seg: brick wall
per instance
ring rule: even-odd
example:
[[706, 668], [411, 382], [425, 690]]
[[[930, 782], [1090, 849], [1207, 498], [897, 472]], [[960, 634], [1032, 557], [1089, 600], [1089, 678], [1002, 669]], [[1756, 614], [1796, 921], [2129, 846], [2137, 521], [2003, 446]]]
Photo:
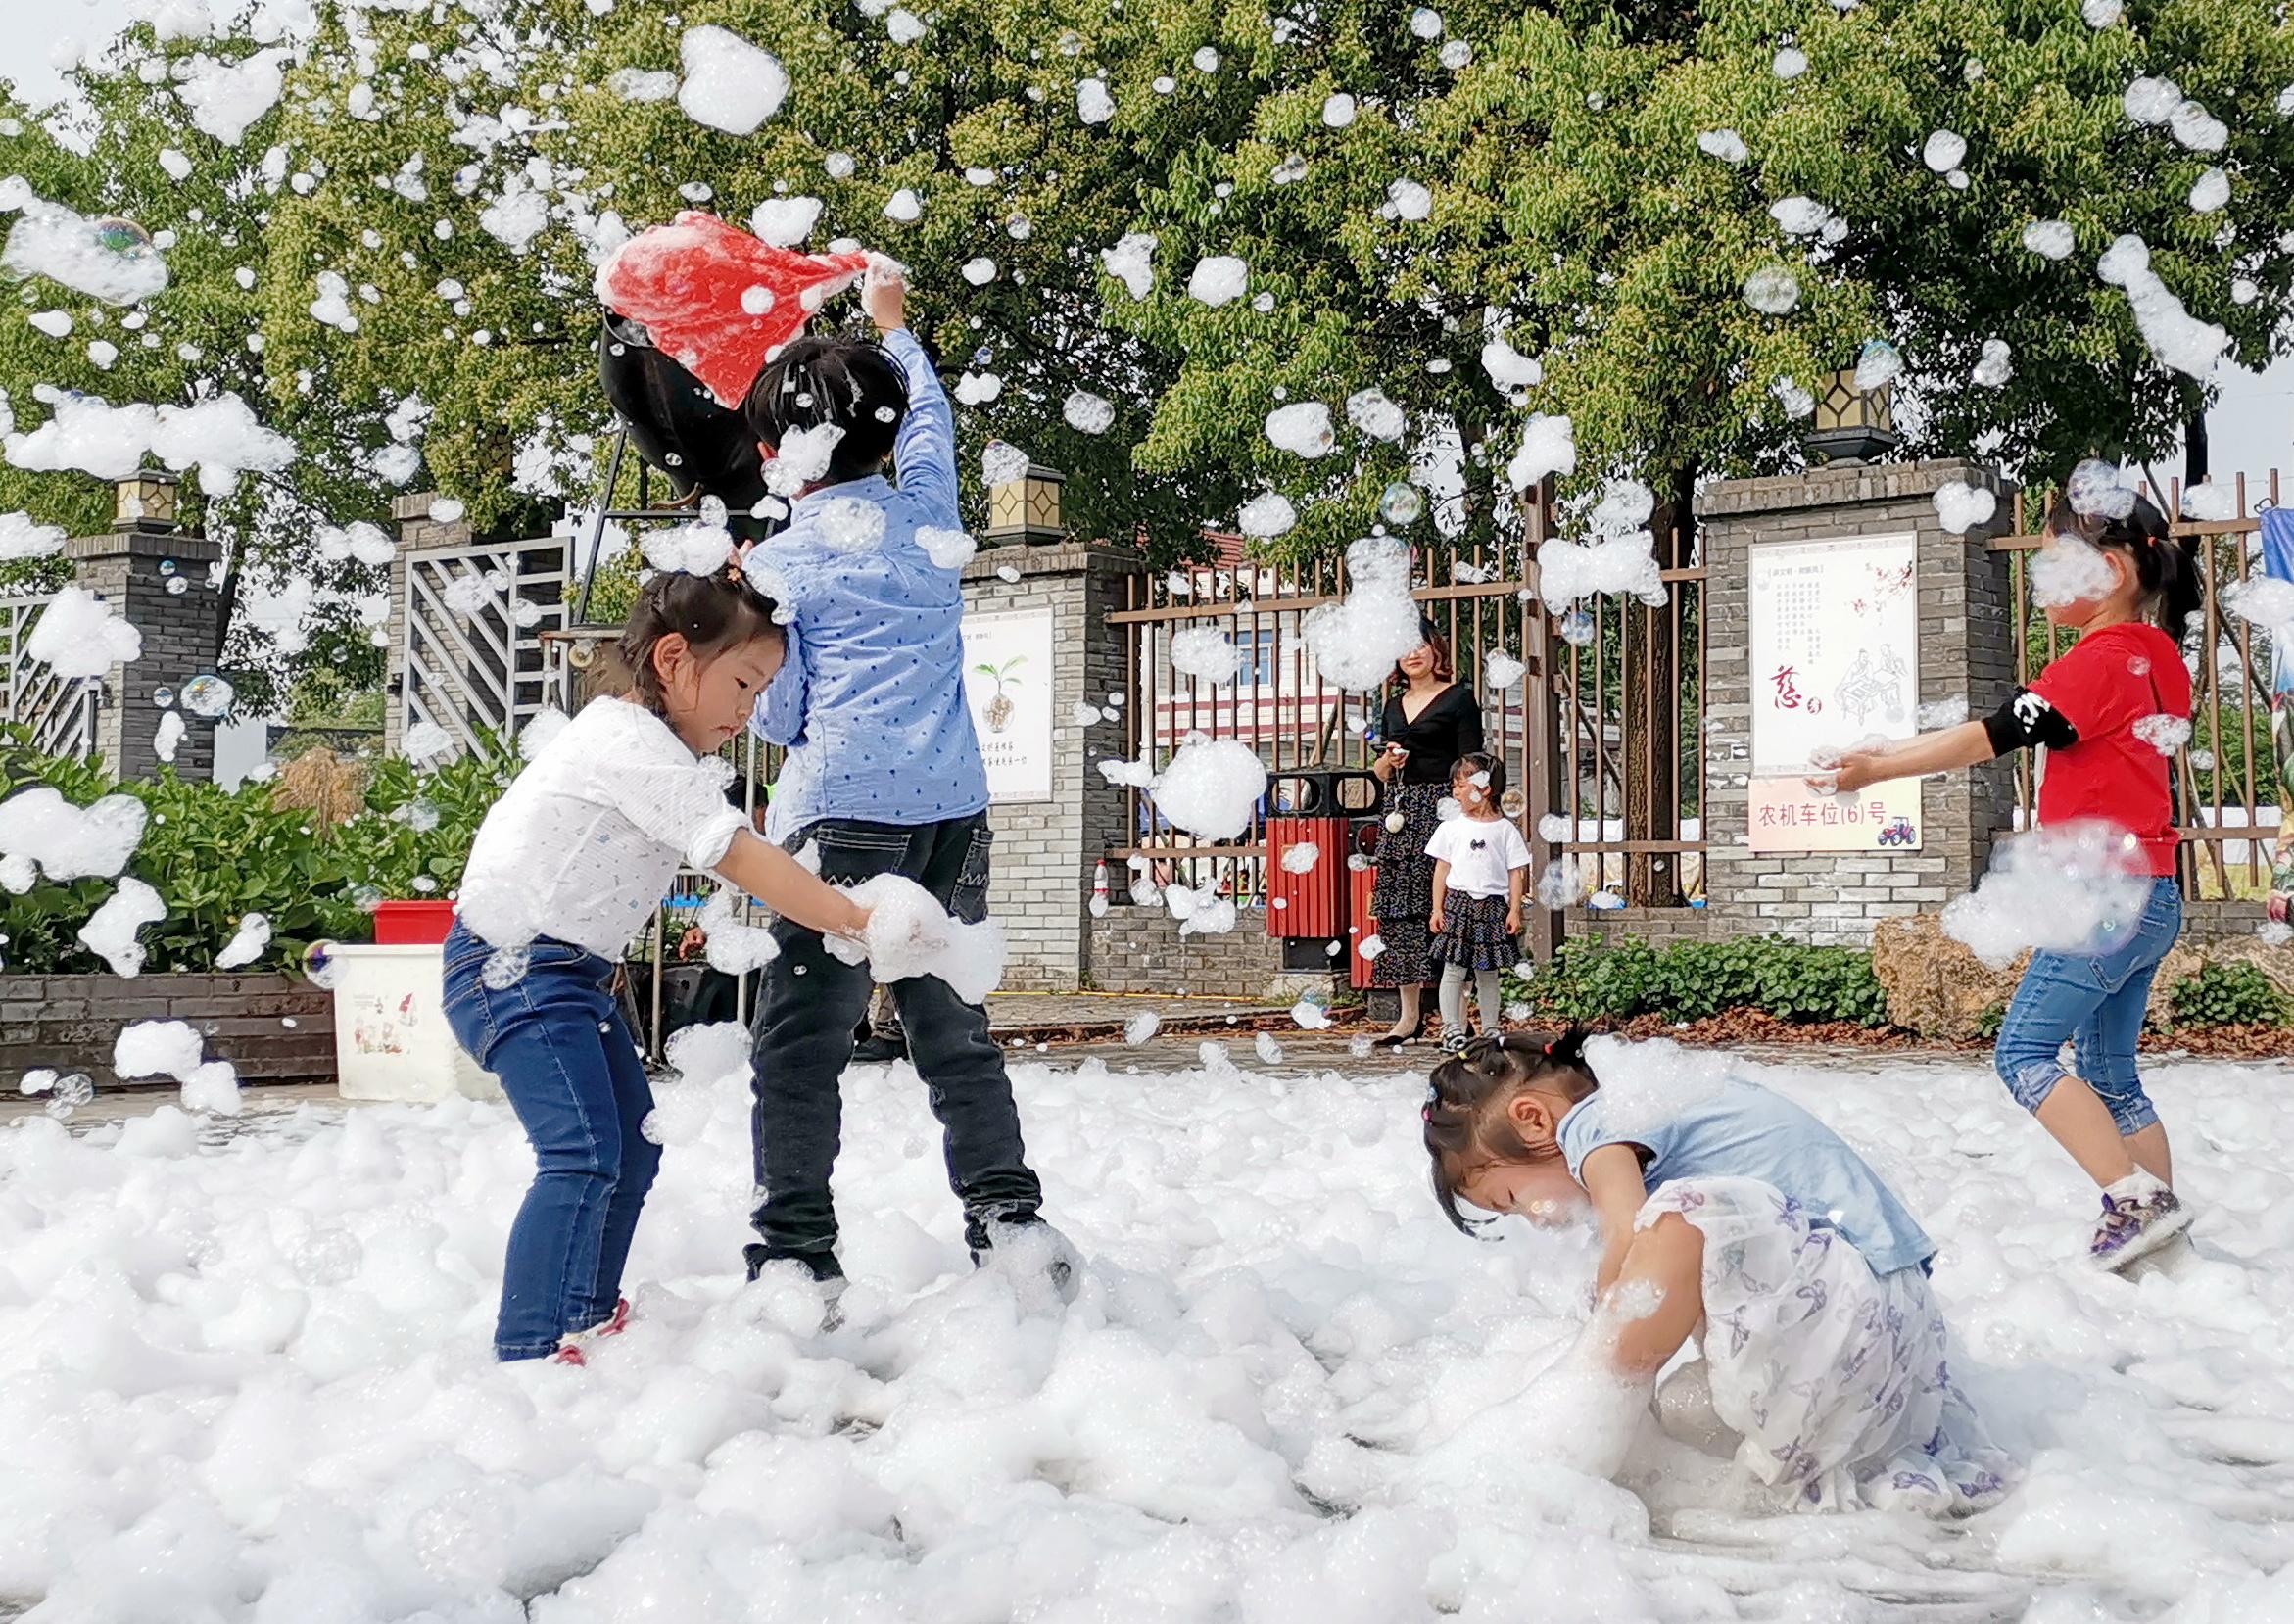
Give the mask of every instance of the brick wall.
[[[1573, 909], [1565, 918], [1565, 932], [1569, 938], [1590, 938], [1606, 946], [1630, 937], [1663, 947], [1682, 941], [1719, 940], [1750, 935], [1792, 932], [1772, 928], [1748, 927], [1710, 908], [1632, 908], [1617, 910]], [[2181, 942], [2194, 944], [2235, 940], [2253, 936], [2266, 916], [2260, 902], [2212, 900], [2186, 902]], [[1934, 887], [1911, 884], [1917, 874], [1902, 875], [1902, 889], [1930, 890]], [[1938, 913], [1942, 904], [1935, 901], [1912, 910], [1921, 913]], [[1869, 926], [1859, 939], [1847, 945], [1870, 946]], [[1922, 860], [1905, 856], [1894, 860], [1900, 865]], [[1880, 900], [1894, 900], [1894, 891]]]
[[1095, 937], [1088, 912], [1094, 867], [1108, 846], [1127, 844], [1124, 794], [1093, 765], [1102, 755], [1122, 755], [1123, 728], [1111, 721], [1087, 730], [1072, 720], [1077, 701], [1105, 706], [1108, 694], [1124, 691], [1123, 640], [1105, 617], [1124, 604], [1124, 582], [1144, 569], [1143, 559], [1127, 549], [1071, 542], [1052, 547], [1018, 545], [981, 549], [963, 571], [969, 610], [984, 614], [1047, 609], [1052, 617], [1052, 795], [1047, 801], [1000, 801], [989, 809], [996, 836], [990, 909], [1005, 927], [1012, 947], [1003, 985], [1013, 990], [1072, 990], [1098, 979], [1092, 956]]
[[150, 974], [132, 978], [82, 975], [0, 976], [0, 1076], [14, 1079], [34, 1067], [88, 1074], [98, 1089], [176, 1084], [166, 1077], [123, 1082], [112, 1070], [113, 1046], [121, 1027], [134, 1020], [185, 1020], [208, 1038], [204, 1058], [229, 1061], [244, 1081], [325, 1081], [336, 1075], [331, 994], [282, 975]]
[[[157, 730], [166, 712], [154, 698], [162, 687], [179, 693], [192, 677], [215, 672], [219, 657], [219, 595], [209, 586], [209, 565], [221, 557], [220, 544], [188, 533], [140, 525], [66, 542], [63, 555], [72, 563], [78, 584], [97, 594], [141, 633], [140, 657], [114, 665], [106, 675], [97, 723], [100, 757], [122, 779], [150, 778], [162, 764], [156, 747]], [[182, 710], [179, 701], [173, 706], [186, 724], [172, 762], [177, 774], [188, 781], [212, 777], [215, 720]], [[185, 583], [180, 594], [167, 591], [170, 580]]]
[[1739, 929], [1709, 908], [1632, 907], [1612, 910], [1571, 909], [1564, 917], [1564, 934], [1571, 938], [1591, 938], [1606, 946], [1631, 936], [1662, 947], [1683, 940], [1711, 940], [1740, 934]]
[[[1707, 893], [1715, 931], [1781, 934], [1815, 943], [1868, 945], [1877, 919], [1933, 910], [1970, 887], [1987, 864], [1994, 834], [2011, 827], [2012, 781], [2005, 761], [1922, 784], [1922, 846], [1916, 853], [1755, 854], [1749, 850], [1746, 820], [1752, 681], [1749, 665], [1749, 574], [1753, 547], [1843, 536], [1913, 533], [1917, 538], [1921, 704], [1965, 697], [1974, 716], [1993, 710], [2012, 689], [2014, 665], [2005, 557], [1988, 550], [1987, 536], [2005, 529], [2013, 496], [1994, 471], [1962, 460], [1818, 469], [1800, 474], [1716, 483], [1698, 498], [1702, 556], [1707, 569]], [[1932, 502], [1936, 489], [1954, 480], [2001, 492], [1999, 511], [1988, 526], [1965, 538], [1942, 530]]]
[[1179, 925], [1162, 906], [1116, 906], [1089, 925], [1092, 984], [1103, 991], [1209, 994], [1289, 1001], [1311, 992], [1328, 997], [1336, 981], [1330, 973], [1297, 973], [1284, 970], [1282, 941], [1267, 935], [1264, 909], [1239, 909], [1235, 928], [1226, 933], [1179, 935]]

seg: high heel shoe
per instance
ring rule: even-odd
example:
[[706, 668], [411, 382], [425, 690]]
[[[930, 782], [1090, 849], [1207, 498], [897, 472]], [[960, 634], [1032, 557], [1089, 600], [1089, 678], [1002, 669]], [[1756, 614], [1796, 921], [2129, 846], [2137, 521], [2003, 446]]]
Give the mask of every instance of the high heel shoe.
[[1374, 1040], [1374, 1047], [1397, 1049], [1416, 1041], [1424, 1035], [1426, 1025], [1423, 1017], [1407, 1034], [1400, 1034], [1390, 1031]]

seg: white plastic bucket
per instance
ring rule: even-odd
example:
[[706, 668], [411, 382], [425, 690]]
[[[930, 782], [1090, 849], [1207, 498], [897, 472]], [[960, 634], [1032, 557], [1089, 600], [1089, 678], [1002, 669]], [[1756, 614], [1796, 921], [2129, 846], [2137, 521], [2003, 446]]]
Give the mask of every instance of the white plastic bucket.
[[485, 1101], [503, 1098], [498, 1081], [461, 1049], [448, 1025], [442, 1006], [443, 949], [440, 945], [335, 945], [328, 950], [339, 976], [332, 988], [340, 1094], [348, 1100], [432, 1102], [458, 1095]]

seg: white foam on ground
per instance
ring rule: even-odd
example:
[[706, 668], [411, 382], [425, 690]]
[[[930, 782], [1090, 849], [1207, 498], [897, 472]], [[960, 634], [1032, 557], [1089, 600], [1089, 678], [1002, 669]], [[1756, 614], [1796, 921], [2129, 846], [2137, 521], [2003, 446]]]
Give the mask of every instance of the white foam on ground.
[[1295, 1042], [1289, 1068], [1141, 1075], [1069, 1063], [1013, 1068], [1048, 1209], [1091, 1262], [1065, 1316], [1004, 1275], [971, 1271], [922, 1090], [907, 1066], [856, 1068], [844, 1085], [844, 1326], [822, 1334], [817, 1297], [785, 1279], [740, 1283], [750, 1185], [745, 1086], [692, 1075], [663, 1087], [665, 1162], [631, 1263], [639, 1318], [581, 1369], [494, 1365], [487, 1351], [504, 1237], [532, 1159], [503, 1105], [304, 1107], [205, 1125], [174, 1107], [74, 1135], [38, 1114], [0, 1130], [0, 1607], [47, 1599], [33, 1619], [495, 1620], [557, 1624], [652, 1615], [719, 1624], [758, 1619], [1410, 1620], [1601, 1619], [2020, 1617], [2197, 1621], [2271, 1617], [2294, 1548], [2294, 1218], [2279, 1196], [2294, 1167], [2294, 1065], [2178, 1063], [2151, 1070], [2197, 1219], [2189, 1262], [2136, 1282], [2079, 1268], [2093, 1193], [1976, 1059], [1758, 1068], [1868, 1154], [1944, 1246], [1935, 1284], [1969, 1354], [1956, 1371], [2026, 1477], [2002, 1506], [1959, 1524], [1745, 1513], [1706, 1458], [1644, 1435], [1613, 1485], [1569, 1465], [1576, 1439], [1527, 1425], [1497, 1485], [1453, 1468], [1481, 1409], [1516, 1396], [1582, 1325], [1594, 1256], [1587, 1236], [1505, 1221], [1496, 1244], [1457, 1236], [1427, 1196], [1413, 1073], [1317, 1073]]

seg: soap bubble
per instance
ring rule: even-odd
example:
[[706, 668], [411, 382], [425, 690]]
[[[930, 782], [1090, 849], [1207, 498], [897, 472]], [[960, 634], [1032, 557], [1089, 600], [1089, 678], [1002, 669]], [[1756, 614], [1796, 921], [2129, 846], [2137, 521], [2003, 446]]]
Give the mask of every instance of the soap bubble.
[[104, 249], [115, 254], [133, 255], [150, 251], [153, 245], [150, 233], [136, 221], [118, 216], [107, 216], [92, 222], [96, 241]]
[[68, 1120], [75, 1111], [93, 1100], [95, 1089], [89, 1076], [82, 1073], [72, 1073], [59, 1077], [49, 1090], [45, 1110], [50, 1117], [58, 1121]]
[[526, 975], [530, 959], [529, 950], [522, 946], [500, 947], [488, 958], [481, 972], [481, 980], [487, 988], [497, 991], [506, 990]]
[[1861, 392], [1873, 392], [1890, 383], [1902, 372], [1903, 363], [1899, 352], [1885, 339], [1874, 339], [1865, 343], [1860, 352], [1854, 374], [1854, 387]]
[[153, 703], [159, 708], [166, 709], [174, 705], [176, 695], [173, 690], [166, 686], [162, 686], [154, 690], [152, 696]]
[[168, 558], [162, 561], [158, 568], [158, 573], [164, 578], [176, 576], [178, 572], [178, 567], [175, 560]]
[[212, 673], [200, 673], [184, 684], [180, 697], [184, 709], [197, 716], [213, 719], [221, 717], [230, 709], [235, 693], [227, 681]]
[[311, 985], [322, 990], [333, 989], [341, 979], [342, 964], [336, 954], [336, 944], [330, 941], [320, 940], [311, 943], [303, 954], [303, 966], [306, 977]]
[[1583, 605], [1572, 605], [1560, 619], [1559, 634], [1564, 642], [1572, 646], [1583, 647], [1591, 645], [1595, 638], [1597, 629], [1594, 617]]
[[1416, 488], [1406, 482], [1398, 481], [1387, 486], [1379, 499], [1378, 513], [1385, 522], [1395, 525], [1408, 525], [1420, 517], [1424, 509], [1423, 498]]
[[171, 596], [182, 596], [188, 591], [188, 582], [183, 578], [179, 576], [167, 580], [166, 584], [166, 591]]
[[1800, 296], [1800, 286], [1795, 276], [1785, 265], [1772, 263], [1754, 270], [1743, 283], [1743, 296], [1746, 304], [1760, 312], [1773, 315], [1789, 313], [1797, 306]]

